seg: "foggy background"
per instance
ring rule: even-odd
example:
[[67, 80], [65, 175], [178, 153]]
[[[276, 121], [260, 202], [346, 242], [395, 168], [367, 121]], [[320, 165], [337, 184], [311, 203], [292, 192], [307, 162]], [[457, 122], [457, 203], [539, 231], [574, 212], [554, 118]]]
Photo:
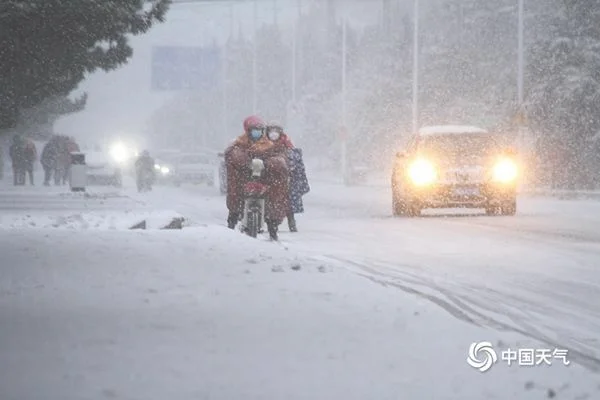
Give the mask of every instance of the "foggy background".
[[[57, 120], [54, 131], [74, 136], [83, 141], [114, 135], [135, 137], [144, 147], [186, 149], [205, 147], [222, 149], [240, 133], [243, 118], [253, 113], [284, 123], [293, 141], [324, 168], [336, 168], [340, 161], [340, 132], [342, 125], [342, 20], [346, 17], [346, 118], [349, 164], [367, 164], [374, 168], [388, 168], [399, 143], [412, 131], [413, 0], [258, 0], [256, 16], [252, 1], [174, 2], [165, 23], [157, 25], [148, 34], [131, 39], [135, 52], [129, 64], [115, 72], [94, 74], [79, 89], [90, 94], [85, 110]], [[596, 186], [598, 182], [598, 134], [600, 38], [597, 27], [598, 7], [567, 6], [559, 0], [525, 0], [525, 104], [534, 157], [537, 161], [538, 179], [549, 169], [562, 171], [563, 177], [552, 174], [553, 186]], [[420, 2], [419, 125], [453, 123], [477, 125], [512, 135], [517, 133], [517, 0], [429, 0]], [[226, 61], [212, 77], [204, 77], [208, 84], [188, 90], [153, 90], [152, 58], [154, 46], [190, 46], [217, 49]], [[254, 108], [253, 73], [253, 45], [256, 50], [256, 95]]]

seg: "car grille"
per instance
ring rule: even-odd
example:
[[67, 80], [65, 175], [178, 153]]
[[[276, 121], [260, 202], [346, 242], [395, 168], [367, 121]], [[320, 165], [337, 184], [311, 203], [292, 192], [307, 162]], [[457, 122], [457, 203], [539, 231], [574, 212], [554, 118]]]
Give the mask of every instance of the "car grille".
[[441, 174], [442, 178], [442, 183], [463, 185], [466, 184], [473, 184], [482, 183], [485, 178], [485, 172], [483, 167], [471, 167], [467, 168], [448, 169]]

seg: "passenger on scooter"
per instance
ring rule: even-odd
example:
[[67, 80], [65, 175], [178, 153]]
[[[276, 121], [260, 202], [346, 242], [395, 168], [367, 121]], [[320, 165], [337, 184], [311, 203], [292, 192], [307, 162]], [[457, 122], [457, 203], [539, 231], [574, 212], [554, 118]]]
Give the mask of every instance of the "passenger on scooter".
[[243, 210], [243, 186], [249, 180], [251, 160], [255, 158], [263, 159], [265, 166], [265, 184], [269, 186], [265, 212], [265, 220], [271, 238], [276, 240], [278, 227], [286, 216], [289, 208], [288, 192], [289, 188], [288, 181], [289, 173], [286, 156], [285, 149], [267, 138], [265, 134], [265, 124], [262, 119], [256, 116], [250, 116], [244, 120], [243, 125], [244, 132], [224, 152], [227, 174], [227, 206], [229, 213], [227, 221], [229, 229], [233, 229], [241, 218]]
[[152, 158], [147, 150], [144, 150], [138, 158], [135, 163], [136, 177], [137, 186], [139, 191], [146, 187], [150, 189], [155, 177], [155, 160]]
[[297, 232], [297, 224], [295, 218], [295, 214], [303, 213], [304, 211], [302, 196], [306, 194], [310, 191], [310, 187], [308, 181], [302, 156], [302, 150], [295, 147], [289, 137], [284, 131], [282, 125], [276, 122], [270, 122], [267, 128], [267, 135], [269, 139], [276, 142], [279, 146], [283, 146], [286, 150], [288, 164], [288, 168], [290, 172], [289, 189], [289, 201], [290, 207], [287, 214], [288, 225], [290, 232]]

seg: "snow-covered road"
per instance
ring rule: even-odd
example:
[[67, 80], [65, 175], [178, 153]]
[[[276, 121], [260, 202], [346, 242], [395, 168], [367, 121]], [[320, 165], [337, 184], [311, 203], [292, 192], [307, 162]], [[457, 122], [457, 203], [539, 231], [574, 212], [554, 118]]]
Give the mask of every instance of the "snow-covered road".
[[[391, 218], [389, 189], [382, 187], [351, 187], [315, 182], [311, 193], [305, 199], [307, 214], [299, 216], [299, 234], [289, 234], [283, 225], [282, 241], [289, 247], [344, 266], [382, 285], [388, 285], [424, 297], [442, 307], [456, 317], [475, 324], [518, 332], [554, 346], [561, 346], [570, 349], [573, 360], [595, 371], [600, 370], [600, 202], [576, 200], [571, 201], [543, 198], [520, 198], [518, 215], [514, 217], [488, 217], [477, 211], [425, 211], [425, 217], [416, 219]], [[224, 199], [212, 190], [189, 187], [180, 190], [162, 188], [157, 192], [144, 197], [147, 202], [170, 207], [194, 220], [225, 224]]]
[[[298, 216], [299, 232], [291, 235], [283, 224], [280, 245], [248, 238], [225, 228], [225, 198], [209, 187], [158, 187], [151, 193], [96, 191], [85, 197], [54, 188], [0, 188], [0, 356], [4, 366], [0, 371], [0, 399], [34, 399], [266, 399], [381, 399], [426, 398], [450, 400], [569, 398], [591, 400], [600, 397], [600, 270], [600, 202], [522, 198], [517, 217], [498, 217], [433, 213], [413, 220], [390, 217], [390, 193], [386, 187], [349, 187], [315, 181], [305, 201], [307, 214]], [[483, 375], [465, 363], [469, 343], [483, 340], [499, 348], [568, 348], [571, 366], [497, 367]], [[181, 231], [125, 231], [132, 220], [151, 213], [180, 213], [191, 226]]]

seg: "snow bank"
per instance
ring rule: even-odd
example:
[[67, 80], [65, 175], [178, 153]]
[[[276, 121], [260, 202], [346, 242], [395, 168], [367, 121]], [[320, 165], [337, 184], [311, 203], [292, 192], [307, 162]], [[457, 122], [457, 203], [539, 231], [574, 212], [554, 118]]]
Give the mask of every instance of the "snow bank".
[[4, 213], [0, 214], [0, 229], [21, 229], [25, 228], [46, 229], [52, 228], [57, 229], [82, 230], [94, 229], [95, 230], [127, 230], [143, 221], [146, 221], [146, 229], [161, 229], [167, 225], [175, 218], [185, 218], [177, 212], [165, 210], [166, 211], [152, 211], [144, 212], [136, 211], [90, 212], [86, 213], [78, 212], [53, 213], [49, 211], [48, 212], [9, 214]]
[[220, 226], [201, 226], [168, 233], [162, 231], [108, 232], [97, 231], [31, 230], [0, 231], [0, 253], [3, 257], [0, 284], [0, 349], [5, 367], [0, 375], [0, 397], [7, 399], [25, 398], [86, 399], [108, 398], [165, 399], [379, 399], [538, 399], [556, 395], [560, 398], [597, 397], [596, 379], [576, 365], [553, 365], [528, 368], [498, 364], [485, 374], [471, 368], [466, 361], [469, 346], [472, 341], [486, 340], [499, 347], [544, 347], [519, 336], [463, 323], [427, 300], [408, 295], [394, 286], [376, 283], [346, 270], [286, 249], [283, 245], [250, 238]]
[[122, 230], [127, 229], [146, 220], [146, 229], [160, 229], [167, 225], [175, 218], [185, 217], [169, 208], [156, 210], [153, 206], [140, 199], [134, 198], [122, 190], [109, 187], [94, 188], [87, 192], [71, 192], [63, 186], [37, 187], [26, 186], [22, 187], [0, 186], [0, 229], [46, 228], [78, 230], [96, 229], [101, 230]]

